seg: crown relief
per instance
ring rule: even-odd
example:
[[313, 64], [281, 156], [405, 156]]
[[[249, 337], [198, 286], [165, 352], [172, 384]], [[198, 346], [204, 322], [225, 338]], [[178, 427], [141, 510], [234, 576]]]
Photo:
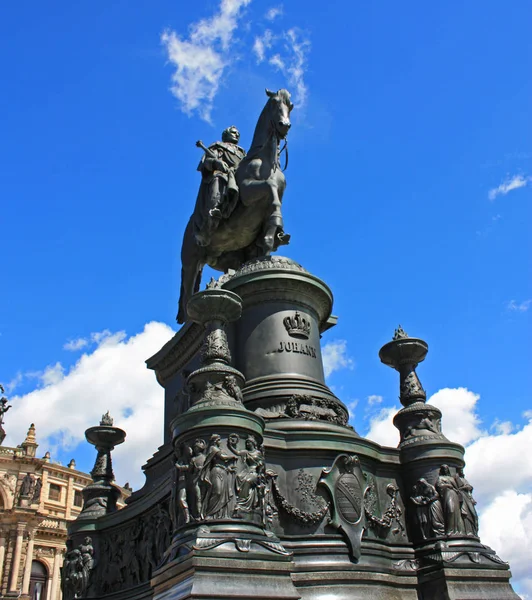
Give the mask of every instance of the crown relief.
[[302, 317], [300, 313], [296, 311], [293, 316], [288, 316], [283, 319], [283, 323], [287, 331], [290, 336], [302, 339], [308, 339], [310, 335], [311, 327], [311, 323], [309, 319]]

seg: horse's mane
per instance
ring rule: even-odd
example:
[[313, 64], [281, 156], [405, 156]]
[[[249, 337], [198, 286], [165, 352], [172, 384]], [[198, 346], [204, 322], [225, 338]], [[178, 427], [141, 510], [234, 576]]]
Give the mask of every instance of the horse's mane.
[[277, 93], [277, 94], [283, 101], [283, 102], [289, 106], [291, 103], [291, 96], [287, 89], [280, 89]]

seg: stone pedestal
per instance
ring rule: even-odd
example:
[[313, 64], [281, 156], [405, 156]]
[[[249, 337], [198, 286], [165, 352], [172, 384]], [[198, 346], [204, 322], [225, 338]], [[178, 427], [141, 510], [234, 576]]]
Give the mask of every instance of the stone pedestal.
[[[331, 292], [323, 282], [289, 259], [273, 257], [254, 261], [208, 285], [208, 289], [191, 297], [188, 322], [148, 363], [165, 391], [165, 442], [144, 467], [147, 483], [130, 497], [127, 508], [91, 520], [95, 561], [86, 597], [119, 600], [252, 599], [350, 600], [372, 598], [399, 600], [478, 598], [518, 600], [509, 583], [509, 566], [479, 540], [473, 491], [463, 472], [463, 448], [443, 436], [441, 411], [426, 404], [426, 395], [415, 370], [427, 354], [427, 344], [398, 330], [394, 339], [380, 350], [381, 361], [399, 371], [402, 408], [393, 420], [402, 437], [398, 448], [383, 447], [358, 435], [348, 423], [347, 409], [325, 383], [319, 338], [333, 325]], [[80, 519], [70, 527], [76, 542], [89, 524]]]
[[275, 429], [320, 429], [320, 423], [343, 426], [348, 422], [348, 410], [325, 384], [320, 342], [321, 334], [336, 322], [332, 315], [332, 293], [325, 283], [291, 260], [277, 256], [249, 262], [231, 276], [221, 278], [222, 287], [236, 292], [242, 297], [243, 305], [242, 317], [233, 326], [233, 343], [235, 347], [235, 364], [245, 376], [244, 403], [252, 410], [256, 410], [269, 422], [275, 422]]

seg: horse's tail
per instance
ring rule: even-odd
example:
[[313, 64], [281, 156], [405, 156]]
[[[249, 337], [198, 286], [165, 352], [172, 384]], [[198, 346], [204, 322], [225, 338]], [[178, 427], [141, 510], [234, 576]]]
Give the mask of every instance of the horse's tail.
[[179, 301], [178, 307], [178, 311], [176, 319], [178, 324], [183, 324], [186, 319], [186, 296], [184, 282], [184, 270], [182, 267], [181, 272], [181, 281]]
[[[187, 317], [187, 313], [186, 306], [190, 297], [185, 288], [185, 284], [184, 284], [186, 276], [183, 267], [181, 270], [181, 284], [179, 301], [179, 305], [177, 317], [177, 323], [182, 324], [186, 321]], [[192, 293], [194, 294], [198, 292], [201, 284], [201, 280], [202, 276], [203, 266], [199, 264], [196, 274]]]

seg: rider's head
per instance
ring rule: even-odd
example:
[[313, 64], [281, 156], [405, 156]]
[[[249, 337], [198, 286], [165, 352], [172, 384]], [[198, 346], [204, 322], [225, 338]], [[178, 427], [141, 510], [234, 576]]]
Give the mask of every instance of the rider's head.
[[240, 136], [238, 129], [234, 126], [230, 126], [222, 132], [222, 141], [230, 143], [238, 143]]

